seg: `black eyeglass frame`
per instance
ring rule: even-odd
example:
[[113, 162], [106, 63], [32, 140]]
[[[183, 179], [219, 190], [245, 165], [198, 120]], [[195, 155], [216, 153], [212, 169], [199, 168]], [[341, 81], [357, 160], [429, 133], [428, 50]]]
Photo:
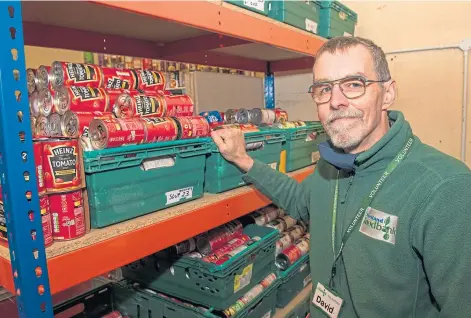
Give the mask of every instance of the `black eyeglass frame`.
[[[392, 78], [389, 78], [385, 80], [370, 80], [364, 77], [364, 76], [359, 75], [357, 76], [347, 76], [347, 77], [331, 81], [325, 81], [314, 83], [309, 87], [308, 92], [311, 96], [314, 101], [315, 101], [315, 96], [314, 96], [312, 91], [314, 86], [329, 84], [331, 84], [333, 90], [333, 87], [343, 81], [350, 80], [356, 80], [354, 79], [361, 81], [365, 84], [365, 88], [363, 93], [361, 95], [351, 98], [345, 95], [345, 94], [340, 85], [339, 86], [340, 90], [345, 97], [349, 99], [355, 99], [363, 96], [366, 92], [366, 87], [371, 84], [374, 83], [383, 83], [387, 82]], [[321, 104], [329, 103], [332, 97], [332, 93], [331, 92], [330, 97], [327, 101], [319, 103], [317, 102], [315, 103]]]

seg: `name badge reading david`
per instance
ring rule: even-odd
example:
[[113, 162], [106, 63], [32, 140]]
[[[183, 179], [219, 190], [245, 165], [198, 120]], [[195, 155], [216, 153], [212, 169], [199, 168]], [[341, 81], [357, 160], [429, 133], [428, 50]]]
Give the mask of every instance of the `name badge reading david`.
[[333, 294], [330, 290], [325, 287], [320, 283], [318, 283], [315, 291], [314, 296], [312, 301], [315, 306], [322, 311], [329, 317], [333, 318], [337, 318], [340, 312], [343, 303], [343, 299]]

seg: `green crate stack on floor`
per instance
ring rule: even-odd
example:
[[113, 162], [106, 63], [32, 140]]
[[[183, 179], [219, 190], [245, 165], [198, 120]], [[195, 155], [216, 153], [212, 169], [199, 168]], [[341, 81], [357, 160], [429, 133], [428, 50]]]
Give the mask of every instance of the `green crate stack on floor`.
[[284, 318], [306, 318], [310, 311], [311, 295], [312, 294], [307, 294], [298, 305], [289, 312]]
[[267, 16], [269, 11], [269, 7], [272, 2], [276, 2], [277, 1], [261, 0], [225, 0], [223, 1], [240, 7], [251, 11], [262, 15]]
[[354, 36], [355, 28], [358, 18], [357, 13], [350, 9], [345, 5], [337, 1], [327, 1], [318, 1], [321, 7], [320, 16], [319, 35], [325, 38], [331, 38], [339, 36]]
[[[275, 243], [278, 237], [278, 233], [275, 229], [248, 223], [243, 229], [243, 233], [252, 239], [257, 237], [257, 240], [225, 262], [219, 265], [186, 255], [174, 255], [167, 250], [155, 254], [130, 264], [122, 268], [123, 277], [142, 284], [152, 289], [173, 297], [217, 311], [225, 310], [237, 302], [237, 300], [269, 275], [276, 272], [275, 257]], [[276, 306], [276, 296], [274, 296], [273, 306]]]
[[[214, 142], [211, 142], [210, 151], [206, 161], [205, 183], [204, 188], [205, 192], [212, 193], [219, 193], [239, 187], [243, 186], [247, 184], [242, 178], [244, 173], [235, 165], [227, 161], [223, 158]], [[264, 130], [257, 132], [245, 133], [245, 139], [248, 152], [252, 158], [270, 165], [273, 169], [278, 170], [282, 144], [285, 139], [283, 131], [274, 129], [272, 130]]]
[[270, 4], [268, 13], [269, 17], [276, 20], [306, 31], [316, 34], [318, 33], [318, 27], [320, 20], [320, 4], [316, 1], [303, 1], [283, 0], [278, 1], [272, 1]]
[[300, 292], [311, 282], [311, 276], [309, 262], [309, 255], [304, 255], [291, 266], [287, 270], [279, 272], [280, 280], [280, 285], [278, 289], [277, 306], [279, 308], [283, 308], [289, 304], [297, 295]]
[[91, 221], [92, 228], [101, 228], [192, 200], [203, 197], [204, 172], [209, 143], [209, 137], [200, 139], [182, 140], [122, 147], [83, 152], [84, 164]]

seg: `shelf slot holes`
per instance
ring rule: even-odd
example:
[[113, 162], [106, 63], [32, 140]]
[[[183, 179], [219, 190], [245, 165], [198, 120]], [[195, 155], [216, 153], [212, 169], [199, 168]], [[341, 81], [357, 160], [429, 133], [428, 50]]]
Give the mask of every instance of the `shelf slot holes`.
[[30, 175], [28, 171], [25, 171], [23, 174], [25, 182], [29, 182], [30, 180]]
[[27, 152], [23, 151], [21, 154], [22, 160], [25, 164], [28, 160], [28, 156]]
[[46, 312], [46, 303], [41, 303], [40, 307], [42, 312], [44, 312], [42, 313]]
[[37, 278], [40, 278], [42, 275], [42, 271], [41, 266], [40, 268], [39, 266], [35, 268], [35, 274]]
[[25, 196], [28, 202], [31, 202], [32, 197], [32, 193], [31, 191], [27, 191], [25, 194]]
[[26, 132], [23, 131], [19, 132], [19, 137], [21, 142], [24, 143], [25, 141], [25, 133]]
[[24, 122], [23, 121], [23, 113], [22, 111], [18, 111], [17, 114], [19, 124], [20, 123]]
[[41, 297], [45, 292], [45, 288], [44, 285], [39, 285], [38, 288], [38, 293]]
[[34, 259], [37, 260], [39, 257], [39, 250], [37, 249], [33, 249], [33, 251], [32, 251]]
[[11, 49], [11, 52], [13, 60], [16, 61], [18, 60], [18, 50], [16, 48], [12, 48], [14, 49]]
[[32, 241], [36, 241], [37, 235], [37, 234], [36, 230], [31, 230], [31, 237]]
[[13, 77], [15, 81], [19, 81], [20, 79], [20, 74], [19, 70], [15, 69], [13, 71]]
[[32, 210], [28, 212], [28, 216], [30, 221], [33, 222], [34, 220], [34, 213]]
[[19, 90], [15, 90], [15, 95], [17, 102], [20, 102], [21, 100], [21, 92]]
[[15, 10], [14, 7], [10, 6], [8, 8], [10, 18], [14, 18], [14, 14]]
[[12, 39], [15, 40], [16, 38], [16, 28], [12, 27], [9, 28], [10, 34]]

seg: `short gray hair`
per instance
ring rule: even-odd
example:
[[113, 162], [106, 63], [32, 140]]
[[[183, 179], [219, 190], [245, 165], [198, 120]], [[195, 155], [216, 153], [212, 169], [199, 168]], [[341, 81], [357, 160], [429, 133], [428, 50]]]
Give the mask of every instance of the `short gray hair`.
[[371, 40], [360, 37], [342, 36], [338, 36], [340, 37], [335, 37], [329, 40], [320, 48], [316, 54], [315, 62], [319, 56], [324, 53], [327, 52], [334, 55], [338, 51], [345, 51], [350, 48], [360, 45], [366, 48], [370, 52], [373, 59], [374, 65], [374, 69], [378, 78], [376, 80], [386, 81], [390, 79], [391, 77], [387, 60], [384, 51], [377, 45]]

